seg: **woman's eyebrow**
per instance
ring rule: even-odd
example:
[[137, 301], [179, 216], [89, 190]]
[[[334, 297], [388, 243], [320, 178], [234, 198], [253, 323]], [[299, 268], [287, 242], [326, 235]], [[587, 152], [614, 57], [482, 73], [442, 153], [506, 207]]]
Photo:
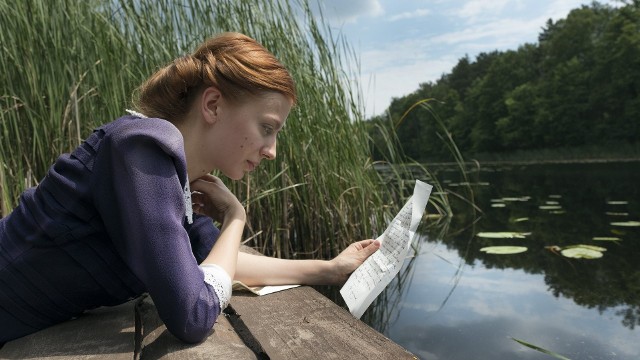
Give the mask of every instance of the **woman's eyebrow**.
[[283, 128], [286, 122], [279, 119], [277, 116], [265, 115], [265, 119], [268, 121], [274, 122], [276, 125], [276, 129], [279, 130]]

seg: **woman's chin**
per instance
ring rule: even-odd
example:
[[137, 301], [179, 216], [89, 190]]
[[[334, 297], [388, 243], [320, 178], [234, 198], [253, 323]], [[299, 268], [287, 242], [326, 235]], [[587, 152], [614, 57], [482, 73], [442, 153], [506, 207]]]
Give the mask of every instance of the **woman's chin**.
[[244, 177], [245, 173], [246, 172], [237, 172], [229, 173], [223, 172], [224, 175], [229, 178], [233, 180], [240, 180]]

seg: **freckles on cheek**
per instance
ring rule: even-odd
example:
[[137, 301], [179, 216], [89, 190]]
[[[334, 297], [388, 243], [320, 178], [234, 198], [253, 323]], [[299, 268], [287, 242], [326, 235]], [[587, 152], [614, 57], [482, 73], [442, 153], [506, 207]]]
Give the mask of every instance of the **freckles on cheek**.
[[245, 137], [244, 141], [241, 145], [240, 143], [240, 149], [244, 149], [246, 145], [247, 146], [250, 147], [254, 145], [254, 142], [248, 140], [248, 137]]

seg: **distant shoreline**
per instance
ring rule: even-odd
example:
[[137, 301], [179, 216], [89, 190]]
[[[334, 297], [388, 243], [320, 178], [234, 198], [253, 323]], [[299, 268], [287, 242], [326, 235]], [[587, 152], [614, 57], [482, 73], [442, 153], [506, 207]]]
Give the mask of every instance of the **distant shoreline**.
[[[582, 164], [603, 163], [640, 162], [640, 158], [607, 158], [599, 159], [593, 158], [591, 159], [561, 159], [539, 160], [490, 160], [484, 161], [480, 160], [476, 161], [466, 161], [464, 165], [473, 165], [480, 164], [481, 166], [486, 165], [535, 165], [558, 164]], [[427, 162], [422, 164], [426, 166], [454, 166], [459, 164], [453, 162]]]

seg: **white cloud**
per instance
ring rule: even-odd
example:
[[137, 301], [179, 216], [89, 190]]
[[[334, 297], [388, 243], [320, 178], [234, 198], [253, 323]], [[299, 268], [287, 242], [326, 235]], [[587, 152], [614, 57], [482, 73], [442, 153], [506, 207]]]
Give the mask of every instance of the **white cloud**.
[[430, 40], [435, 44], [439, 43], [449, 45], [464, 45], [466, 49], [477, 48], [485, 48], [485, 50], [498, 49], [503, 49], [506, 47], [518, 48], [516, 47], [524, 44], [523, 39], [530, 38], [535, 39], [538, 33], [540, 28], [544, 23], [543, 18], [535, 18], [526, 21], [513, 19], [505, 19], [477, 25], [458, 31], [446, 33], [432, 37]]
[[571, 10], [578, 8], [586, 2], [582, 1], [576, 0], [571, 1], [563, 0], [554, 0], [547, 6], [547, 10], [545, 12], [545, 21], [551, 17], [554, 21], [566, 17]]
[[392, 22], [396, 21], [416, 18], [423, 17], [428, 15], [431, 14], [431, 11], [427, 9], [417, 9], [413, 11], [404, 12], [396, 15], [391, 16], [387, 21]]
[[[454, 58], [450, 59], [442, 58], [444, 59], [421, 60], [402, 66], [397, 66], [393, 68], [384, 68], [374, 73], [363, 74], [361, 81], [365, 103], [365, 109], [368, 116], [381, 113], [388, 108], [392, 99], [404, 96], [417, 90], [420, 84], [426, 82], [426, 79], [431, 79], [438, 78], [444, 73], [449, 72], [452, 67], [458, 60]], [[374, 89], [368, 91], [366, 84], [370, 84], [373, 81]]]
[[347, 1], [341, 0], [314, 0], [310, 2], [315, 13], [319, 9], [321, 9], [325, 17], [332, 23], [351, 23], [356, 22], [358, 18], [363, 16], [376, 17], [382, 15], [384, 12], [383, 8], [379, 0], [351, 0]]
[[463, 18], [468, 21], [474, 22], [480, 19], [489, 17], [492, 18], [502, 11], [502, 10], [511, 0], [494, 0], [490, 1], [482, 0], [472, 0], [465, 3], [463, 7], [458, 10], [454, 11], [454, 14], [459, 17]]
[[455, 56], [446, 56], [429, 58], [428, 39], [410, 39], [398, 43], [385, 45], [373, 50], [366, 50], [360, 54], [361, 74], [360, 79], [365, 105], [365, 113], [367, 117], [379, 114], [386, 110], [390, 104], [392, 98], [404, 96], [418, 89], [419, 85], [432, 79], [437, 79], [443, 74], [449, 72], [458, 60]]

